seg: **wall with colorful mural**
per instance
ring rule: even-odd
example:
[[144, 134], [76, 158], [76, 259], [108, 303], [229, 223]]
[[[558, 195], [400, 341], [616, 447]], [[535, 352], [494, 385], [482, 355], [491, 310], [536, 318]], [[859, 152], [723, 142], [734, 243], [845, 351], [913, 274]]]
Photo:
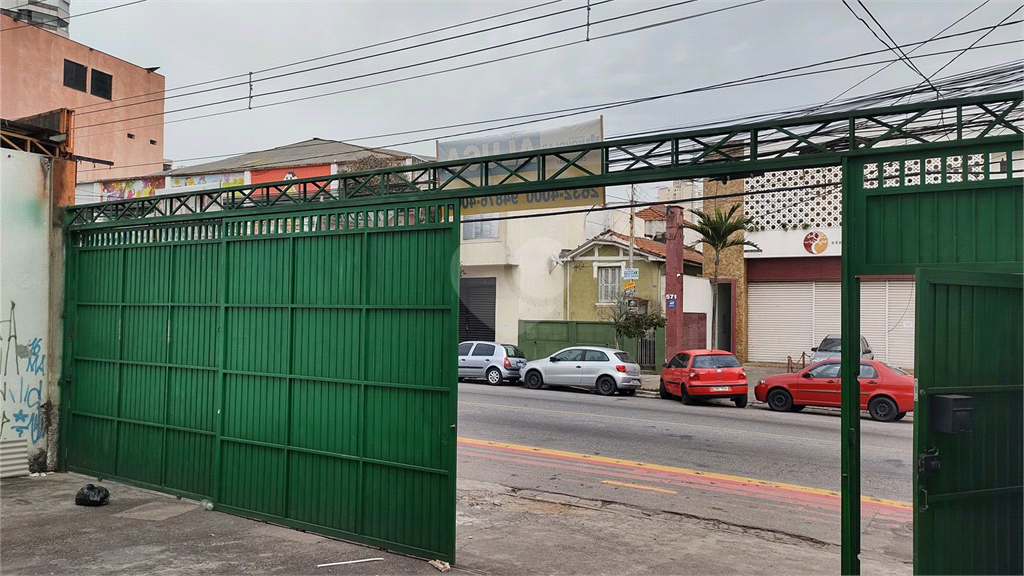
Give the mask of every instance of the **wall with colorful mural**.
[[144, 179], [115, 181], [102, 182], [102, 201], [129, 199], [143, 197], [153, 196], [157, 194], [157, 190], [163, 189], [165, 185], [165, 177], [157, 177]]
[[[240, 186], [245, 184], [244, 173], [239, 172], [237, 173], [213, 174], [208, 174], [173, 176], [169, 177], [169, 187], [173, 189], [186, 189], [221, 188], [235, 186]], [[173, 192], [185, 191], [183, 190], [173, 190]]]
[[50, 337], [51, 313], [50, 252], [51, 232], [49, 227], [50, 217], [52, 170], [51, 161], [35, 155], [4, 149], [0, 174], [0, 403], [0, 437], [6, 448], [13, 440], [19, 448], [24, 441], [32, 470], [46, 469], [48, 445], [56, 439], [51, 435], [56, 394], [49, 393], [56, 387], [55, 354], [50, 353], [54, 338]]

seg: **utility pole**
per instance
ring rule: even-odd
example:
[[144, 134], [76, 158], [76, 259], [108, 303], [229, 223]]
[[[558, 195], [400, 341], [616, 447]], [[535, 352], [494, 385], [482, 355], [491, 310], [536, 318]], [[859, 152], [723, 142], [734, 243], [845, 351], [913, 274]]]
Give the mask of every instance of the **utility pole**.
[[631, 185], [630, 200], [629, 223], [629, 245], [628, 268], [633, 268], [634, 262], [634, 219], [635, 189], [635, 185]]

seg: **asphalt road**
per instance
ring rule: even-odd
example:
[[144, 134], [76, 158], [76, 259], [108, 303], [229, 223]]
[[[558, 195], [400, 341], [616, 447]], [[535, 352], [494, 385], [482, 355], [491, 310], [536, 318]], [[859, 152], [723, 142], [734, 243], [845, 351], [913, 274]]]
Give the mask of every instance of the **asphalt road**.
[[[459, 385], [459, 477], [509, 486], [517, 489], [614, 502], [642, 509], [716, 520], [743, 529], [765, 530], [813, 543], [838, 544], [840, 540], [840, 419], [837, 415], [814, 413], [776, 413], [755, 405], [739, 410], [726, 400], [692, 406], [652, 397], [602, 397], [591, 392], [568, 389], [532, 391], [521, 387], [463, 383]], [[862, 495], [862, 548], [865, 553], [907, 561], [912, 555], [912, 422], [880, 423], [864, 419], [862, 423]]]

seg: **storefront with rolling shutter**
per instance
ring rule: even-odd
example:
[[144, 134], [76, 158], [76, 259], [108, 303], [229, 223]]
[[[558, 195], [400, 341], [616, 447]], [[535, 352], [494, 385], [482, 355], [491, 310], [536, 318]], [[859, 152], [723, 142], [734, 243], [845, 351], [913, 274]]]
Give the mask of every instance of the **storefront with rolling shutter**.
[[[812, 347], [817, 346], [827, 334], [841, 332], [841, 282], [829, 280], [804, 280], [800, 281], [751, 281], [748, 286], [749, 309], [748, 332], [749, 349], [748, 362], [786, 362], [789, 356], [799, 364], [802, 352], [810, 356]], [[876, 358], [904, 368], [913, 368], [914, 352], [914, 280], [900, 278], [862, 282], [862, 334], [867, 340]]]

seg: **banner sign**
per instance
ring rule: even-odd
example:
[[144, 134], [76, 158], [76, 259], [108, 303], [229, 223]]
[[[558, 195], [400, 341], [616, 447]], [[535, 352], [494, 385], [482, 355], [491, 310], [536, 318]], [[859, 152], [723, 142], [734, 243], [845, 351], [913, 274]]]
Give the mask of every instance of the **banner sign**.
[[[603, 122], [599, 119], [594, 121], [542, 131], [525, 131], [487, 137], [437, 143], [437, 157], [439, 161], [460, 160], [486, 156], [522, 152], [603, 141]], [[604, 204], [605, 198], [604, 187], [462, 198], [462, 214], [465, 215]], [[537, 163], [532, 161], [520, 166], [522, 162], [512, 159], [501, 164], [532, 181], [537, 178]], [[596, 174], [600, 174], [602, 166], [601, 151], [593, 151], [578, 161], [579, 165]], [[551, 158], [546, 161], [546, 177], [552, 177], [566, 165], [564, 161]], [[508, 177], [508, 172], [492, 166], [488, 184], [497, 184]], [[465, 171], [460, 177], [479, 183], [480, 173], [479, 169]], [[441, 189], [456, 189], [468, 187], [464, 181], [454, 180]], [[572, 168], [559, 175], [568, 177], [587, 175], [578, 168]], [[522, 182], [516, 178], [508, 178], [507, 183]]]

